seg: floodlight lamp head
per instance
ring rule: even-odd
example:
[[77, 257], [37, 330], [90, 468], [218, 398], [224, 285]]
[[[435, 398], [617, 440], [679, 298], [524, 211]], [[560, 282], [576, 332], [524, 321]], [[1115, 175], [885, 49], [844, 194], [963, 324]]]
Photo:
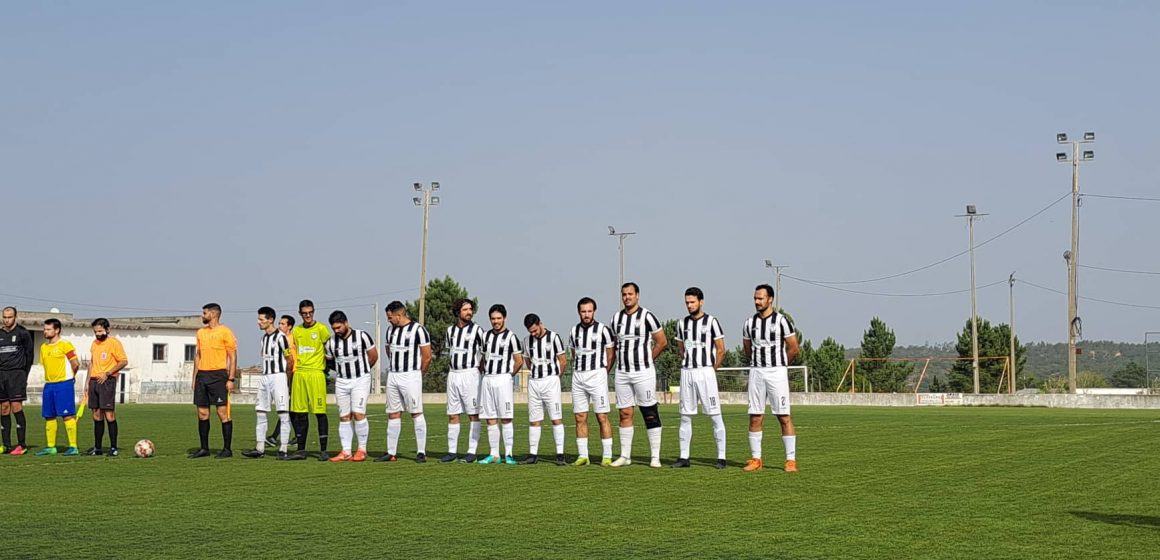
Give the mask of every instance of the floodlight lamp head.
[[767, 259], [765, 259], [764, 262], [766, 267], [769, 268], [773, 268], [773, 264], [771, 260]]
[[1095, 140], [1095, 133], [1093, 132], [1085, 132], [1083, 136], [1083, 140], [1086, 142], [1094, 142]]
[[1056, 154], [1057, 162], [1059, 162], [1063, 163], [1068, 162], [1068, 157], [1066, 153], [1060, 152]]
[[1062, 144], [1067, 142], [1068, 141], [1068, 137], [1066, 133], [1058, 133], [1057, 136], [1057, 143], [1058, 143]]
[[412, 184], [415, 191], [422, 191], [422, 184], [417, 182]]
[[439, 190], [440, 186], [441, 185], [437, 182], [431, 182], [431, 191], [435, 191]]
[[615, 235], [616, 233], [616, 232], [613, 226], [608, 226], [609, 235]]
[[440, 197], [434, 195], [431, 199], [431, 205], [438, 205], [440, 202]]
[[413, 197], [413, 202], [415, 206], [422, 206], [422, 199], [418, 197]]
[[1094, 151], [1088, 150], [1083, 152], [1082, 159], [1085, 161], [1089, 161], [1094, 159]]
[[966, 214], [969, 215], [974, 215], [978, 212], [975, 205], [967, 205], [966, 208]]
[[1070, 262], [1072, 254], [1070, 250], [1065, 250], [1063, 254], [1063, 257], [1065, 261]]

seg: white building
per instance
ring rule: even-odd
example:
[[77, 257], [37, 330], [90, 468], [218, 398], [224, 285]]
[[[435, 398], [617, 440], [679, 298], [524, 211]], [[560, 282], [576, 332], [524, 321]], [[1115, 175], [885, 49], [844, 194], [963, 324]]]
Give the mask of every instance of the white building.
[[[186, 316], [109, 318], [111, 335], [119, 339], [124, 347], [129, 364], [120, 382], [121, 402], [137, 401], [139, 395], [189, 393], [192, 382], [192, 371], [196, 348], [196, 330], [202, 326], [201, 316]], [[91, 345], [95, 339], [91, 329], [92, 318], [78, 320], [70, 313], [34, 312], [20, 311], [16, 322], [29, 330], [33, 338], [34, 358], [28, 381], [30, 395], [37, 403], [44, 384], [44, 372], [40, 364], [40, 345], [44, 343], [43, 322], [49, 318], [56, 318], [62, 322], [62, 338], [69, 341], [76, 347], [82, 370], [77, 376], [85, 379], [91, 354]], [[75, 389], [79, 395], [83, 388], [78, 382]]]

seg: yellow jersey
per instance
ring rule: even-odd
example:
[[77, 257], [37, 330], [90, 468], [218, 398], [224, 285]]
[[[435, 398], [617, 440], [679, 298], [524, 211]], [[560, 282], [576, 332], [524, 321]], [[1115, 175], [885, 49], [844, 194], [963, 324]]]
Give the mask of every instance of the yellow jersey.
[[45, 373], [45, 383], [51, 383], [71, 380], [75, 376], [69, 362], [76, 357], [74, 344], [66, 340], [59, 340], [53, 344], [43, 343], [40, 347], [40, 361]]
[[324, 349], [326, 342], [330, 340], [331, 334], [328, 327], [316, 321], [311, 327], [305, 327], [301, 324], [294, 327], [292, 331], [292, 340], [296, 350], [296, 357], [295, 370], [305, 370], [325, 371], [326, 366], [325, 351]]

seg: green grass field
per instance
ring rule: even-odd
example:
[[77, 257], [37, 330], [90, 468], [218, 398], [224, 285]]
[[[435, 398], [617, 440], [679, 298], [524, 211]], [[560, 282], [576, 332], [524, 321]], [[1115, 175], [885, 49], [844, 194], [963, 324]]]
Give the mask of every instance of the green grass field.
[[[267, 558], [420, 557], [535, 558], [611, 557], [854, 558], [1156, 558], [1160, 549], [1160, 421], [1155, 411], [1111, 411], [1016, 408], [795, 408], [800, 473], [788, 474], [780, 470], [781, 448], [775, 421], [766, 425], [766, 471], [749, 475], [738, 468], [748, 455], [744, 408], [726, 409], [731, 468], [722, 472], [708, 466], [716, 456], [709, 422], [700, 417], [695, 425], [692, 470], [648, 469], [643, 429], [635, 439], [639, 462], [623, 469], [588, 467], [414, 464], [410, 421], [404, 421], [400, 463], [329, 464], [307, 461], [185, 459], [197, 439], [193, 406], [135, 405], [120, 408], [124, 450], [145, 436], [157, 443], [157, 457], [151, 458], [0, 457], [0, 479], [5, 503], [0, 525], [5, 558], [164, 558], [209, 557]], [[445, 419], [440, 406], [429, 406], [429, 455], [435, 459], [445, 452]], [[236, 407], [235, 452], [253, 446], [253, 408]], [[666, 466], [677, 453], [675, 406], [664, 410]], [[371, 449], [375, 456], [385, 448], [385, 417], [372, 416]], [[517, 414], [516, 451], [527, 449], [526, 414]], [[30, 443], [43, 443], [43, 421], [31, 409]], [[91, 420], [84, 418], [80, 428], [82, 450], [92, 443]], [[552, 451], [551, 431], [545, 429], [540, 449]], [[332, 449], [337, 447], [337, 420], [332, 414]], [[221, 445], [216, 418], [210, 442]], [[594, 436], [590, 447], [599, 455], [599, 440]]]

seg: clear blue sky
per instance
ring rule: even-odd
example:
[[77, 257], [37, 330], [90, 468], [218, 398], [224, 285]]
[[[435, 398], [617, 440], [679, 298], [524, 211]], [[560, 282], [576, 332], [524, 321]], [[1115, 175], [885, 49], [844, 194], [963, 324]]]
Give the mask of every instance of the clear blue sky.
[[[735, 345], [756, 283], [773, 279], [762, 260], [769, 257], [800, 279], [855, 280], [903, 272], [967, 249], [965, 203], [991, 214], [975, 227], [980, 242], [1046, 206], [1071, 188], [1069, 168], [1054, 162], [1054, 133], [1097, 131], [1096, 161], [1082, 169], [1085, 192], [1160, 197], [1160, 132], [1157, 108], [1160, 5], [1154, 2], [826, 3], [731, 2], [543, 3], [9, 3], [0, 9], [0, 65], [5, 85], [0, 106], [0, 162], [7, 244], [0, 284], [3, 302], [34, 310], [54, 305], [82, 316], [148, 313], [71, 304], [197, 311], [208, 300], [227, 306], [226, 322], [245, 334], [259, 305], [276, 304], [282, 312], [305, 296], [370, 320], [372, 303], [417, 297], [421, 213], [411, 205], [411, 182], [441, 181], [443, 204], [431, 212], [429, 275], [452, 275], [486, 304], [503, 301], [517, 318], [533, 310], [561, 332], [573, 324], [575, 300], [593, 294], [605, 319], [615, 310], [618, 254], [605, 226], [639, 232], [628, 241], [628, 277], [643, 285], [642, 303], [666, 319], [683, 315], [682, 290], [698, 284]], [[845, 293], [784, 279], [783, 301], [815, 344], [828, 335], [854, 346], [874, 314], [888, 321], [902, 343], [949, 342], [969, 315], [969, 295], [897, 298]], [[1082, 264], [1159, 272], [1160, 203], [1088, 198], [1082, 208]], [[977, 253], [979, 286], [1016, 276], [1065, 291], [1070, 209], [1066, 201]], [[1160, 330], [1160, 310], [1081, 302], [1086, 338], [1140, 341], [1146, 329]], [[1065, 339], [1066, 298], [1023, 285], [1017, 287], [1017, 330], [1025, 341]], [[968, 288], [968, 259], [961, 257], [917, 274], [846, 288], [885, 293], [944, 292]], [[1157, 277], [1082, 270], [1082, 295], [1160, 307]], [[979, 312], [988, 319], [1007, 321], [1007, 289], [1002, 285], [979, 290]]]

